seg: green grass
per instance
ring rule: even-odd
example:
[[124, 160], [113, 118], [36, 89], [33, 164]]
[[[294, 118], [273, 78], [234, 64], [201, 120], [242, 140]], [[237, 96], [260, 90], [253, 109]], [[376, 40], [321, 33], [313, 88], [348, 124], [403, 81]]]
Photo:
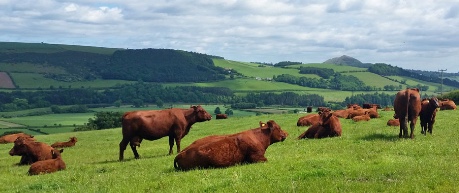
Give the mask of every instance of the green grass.
[[65, 69], [54, 66], [45, 65], [28, 63], [0, 63], [0, 71], [10, 72], [21, 73], [35, 73], [39, 74], [44, 73], [63, 74], [67, 74], [66, 73]]
[[341, 73], [351, 71], [365, 71], [368, 69], [366, 68], [362, 68], [350, 66], [342, 65], [331, 64], [317, 63], [307, 63], [309, 64], [292, 65], [288, 67], [295, 68], [299, 68], [300, 66], [307, 67], [312, 67], [325, 68], [332, 69], [336, 72], [340, 72]]
[[[414, 86], [419, 84], [421, 85], [425, 85], [429, 86], [429, 92], [437, 92], [440, 90], [441, 84], [429, 82], [423, 81], [420, 80], [407, 77], [395, 76], [388, 76], [391, 78], [399, 81], [406, 80], [406, 84]], [[456, 90], [456, 88], [444, 85], [443, 86], [443, 92], [452, 91], [452, 90]]]
[[213, 134], [224, 134], [237, 132], [258, 126], [258, 121], [274, 120], [290, 134], [286, 141], [272, 144], [265, 154], [269, 162], [256, 164], [242, 165], [221, 169], [207, 169], [182, 172], [173, 170], [173, 160], [175, 156], [167, 156], [168, 149], [167, 138], [151, 141], [144, 140], [139, 150], [142, 159], [135, 160], [129, 147], [125, 152], [126, 161], [118, 162], [118, 146], [121, 136], [121, 128], [107, 130], [57, 134], [36, 136], [37, 140], [47, 143], [58, 141], [65, 141], [73, 135], [79, 139], [75, 147], [66, 148], [62, 155], [68, 169], [51, 174], [36, 176], [27, 176], [28, 166], [15, 166], [20, 157], [6, 155], [13, 145], [0, 143], [0, 151], [4, 156], [0, 156], [0, 177], [2, 181], [0, 192], [214, 192], [458, 192], [459, 169], [459, 142], [456, 128], [459, 111], [439, 111], [433, 135], [424, 136], [420, 134], [420, 126], [416, 127], [415, 140], [398, 138], [398, 128], [385, 126], [386, 122], [394, 112], [380, 112], [382, 117], [365, 122], [355, 123], [347, 119], [340, 119], [343, 129], [343, 137], [314, 140], [294, 140], [306, 127], [296, 127], [296, 120], [305, 114], [286, 114], [238, 117], [222, 120], [213, 120], [193, 125], [191, 131], [182, 141], [182, 149], [195, 140]]
[[87, 122], [89, 118], [93, 118], [94, 117], [94, 113], [77, 113], [73, 114], [51, 114], [36, 116], [17, 117], [7, 118], [0, 118], [0, 120], [15, 123], [32, 127], [39, 127], [48, 126], [71, 125], [82, 125]]

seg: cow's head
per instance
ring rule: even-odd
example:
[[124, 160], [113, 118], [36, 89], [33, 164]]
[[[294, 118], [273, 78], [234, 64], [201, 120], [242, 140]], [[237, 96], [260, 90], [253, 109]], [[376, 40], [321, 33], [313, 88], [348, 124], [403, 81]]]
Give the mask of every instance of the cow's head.
[[75, 137], [70, 137], [70, 141], [73, 142], [77, 142], [77, 138]]
[[61, 153], [65, 150], [63, 149], [58, 150], [53, 148], [51, 151], [52, 159], [57, 159], [55, 158], [61, 157]]
[[440, 106], [440, 104], [437, 98], [435, 97], [433, 97], [429, 99], [429, 104], [434, 108], [439, 108]]
[[322, 125], [327, 124], [329, 120], [332, 115], [332, 113], [330, 109], [326, 109], [324, 110], [319, 112], [320, 120], [320, 121]]
[[27, 142], [26, 138], [22, 137], [18, 137], [14, 142], [14, 146], [13, 147], [9, 152], [9, 153], [11, 156], [18, 155], [23, 155], [27, 153], [27, 146], [24, 144]]
[[208, 121], [212, 119], [211, 113], [210, 115], [204, 108], [203, 108], [199, 105], [197, 106], [192, 106], [191, 108], [195, 109], [194, 110], [195, 115], [196, 115], [198, 123], [199, 122]]
[[260, 127], [263, 129], [269, 129], [271, 134], [271, 144], [276, 142], [283, 141], [287, 138], [288, 134], [287, 132], [281, 129], [281, 128], [275, 121], [271, 120], [266, 123], [267, 124], [260, 122]]

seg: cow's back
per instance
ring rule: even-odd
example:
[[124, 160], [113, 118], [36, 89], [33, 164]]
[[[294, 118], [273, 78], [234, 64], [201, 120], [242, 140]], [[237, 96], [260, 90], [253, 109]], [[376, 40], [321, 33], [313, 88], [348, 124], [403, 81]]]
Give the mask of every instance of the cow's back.
[[175, 125], [185, 125], [186, 121], [184, 117], [182, 112], [174, 109], [168, 109], [164, 110], [160, 110], [138, 111], [128, 112], [123, 115], [122, 122], [122, 129], [123, 135], [139, 136], [149, 140], [153, 140], [161, 138], [169, 134], [171, 128]]

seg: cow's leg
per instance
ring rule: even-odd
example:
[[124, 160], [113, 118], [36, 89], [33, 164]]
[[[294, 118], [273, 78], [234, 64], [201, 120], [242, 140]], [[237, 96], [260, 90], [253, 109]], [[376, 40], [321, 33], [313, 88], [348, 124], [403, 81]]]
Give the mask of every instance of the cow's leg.
[[412, 119], [410, 123], [410, 138], [413, 139], [414, 139], [414, 131], [417, 120], [417, 118], [413, 119]]
[[133, 152], [135, 159], [139, 159], [140, 157], [137, 151], [136, 147], [137, 143], [139, 147], [140, 145], [140, 143], [132, 142], [132, 141], [128, 144], [130, 144], [131, 149]]
[[400, 126], [399, 138], [407, 137], [407, 123], [405, 119], [403, 118], [399, 118]]
[[119, 161], [122, 161], [124, 158], [124, 152], [130, 140], [127, 138], [123, 137], [123, 138], [119, 145], [120, 150], [119, 155]]
[[173, 154], [173, 150], [172, 149], [174, 145], [174, 136], [170, 135], [169, 138], [169, 144], [170, 148], [169, 153], [168, 155], [172, 155]]
[[248, 160], [249, 163], [264, 162], [268, 161], [266, 160], [268, 159], [264, 156], [264, 152], [260, 152], [258, 153], [254, 153], [251, 155], [249, 157], [250, 160]]
[[175, 140], [177, 147], [177, 153], [181, 153], [180, 152], [181, 147], [180, 149], [181, 138], [176, 136], [175, 139]]
[[428, 131], [431, 135], [432, 133], [432, 131], [434, 122], [430, 122], [432, 123], [428, 124]]

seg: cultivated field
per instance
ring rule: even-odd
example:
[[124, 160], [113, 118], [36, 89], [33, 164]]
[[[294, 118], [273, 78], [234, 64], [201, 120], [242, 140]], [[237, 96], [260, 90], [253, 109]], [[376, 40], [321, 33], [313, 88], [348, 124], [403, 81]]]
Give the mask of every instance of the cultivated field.
[[20, 157], [7, 155], [13, 144], [0, 144], [0, 177], [1, 181], [0, 192], [348, 192], [459, 192], [459, 166], [459, 143], [456, 125], [459, 111], [439, 111], [433, 135], [424, 136], [420, 134], [420, 126], [416, 127], [415, 140], [398, 138], [398, 128], [386, 126], [386, 122], [394, 112], [381, 112], [381, 118], [363, 122], [355, 123], [347, 119], [340, 119], [343, 126], [343, 136], [335, 138], [298, 140], [294, 139], [307, 128], [297, 127], [296, 120], [305, 114], [284, 114], [238, 117], [222, 120], [214, 120], [195, 124], [188, 135], [182, 141], [182, 149], [198, 138], [214, 134], [224, 134], [237, 132], [258, 126], [258, 121], [274, 120], [290, 134], [286, 141], [273, 144], [267, 149], [266, 156], [269, 162], [256, 164], [244, 165], [221, 169], [194, 170], [186, 172], [176, 171], [173, 167], [174, 156], [166, 155], [168, 151], [167, 138], [154, 141], [144, 141], [139, 149], [141, 159], [135, 160], [129, 147], [125, 152], [126, 161], [118, 163], [118, 145], [121, 139], [121, 128], [97, 131], [75, 132], [35, 136], [39, 141], [50, 143], [57, 141], [65, 141], [72, 136], [76, 136], [78, 141], [75, 147], [65, 148], [63, 157], [68, 169], [51, 174], [36, 176], [27, 176], [28, 166], [16, 166]]
[[0, 88], [15, 88], [15, 87], [11, 79], [8, 74], [4, 72], [0, 72]]

